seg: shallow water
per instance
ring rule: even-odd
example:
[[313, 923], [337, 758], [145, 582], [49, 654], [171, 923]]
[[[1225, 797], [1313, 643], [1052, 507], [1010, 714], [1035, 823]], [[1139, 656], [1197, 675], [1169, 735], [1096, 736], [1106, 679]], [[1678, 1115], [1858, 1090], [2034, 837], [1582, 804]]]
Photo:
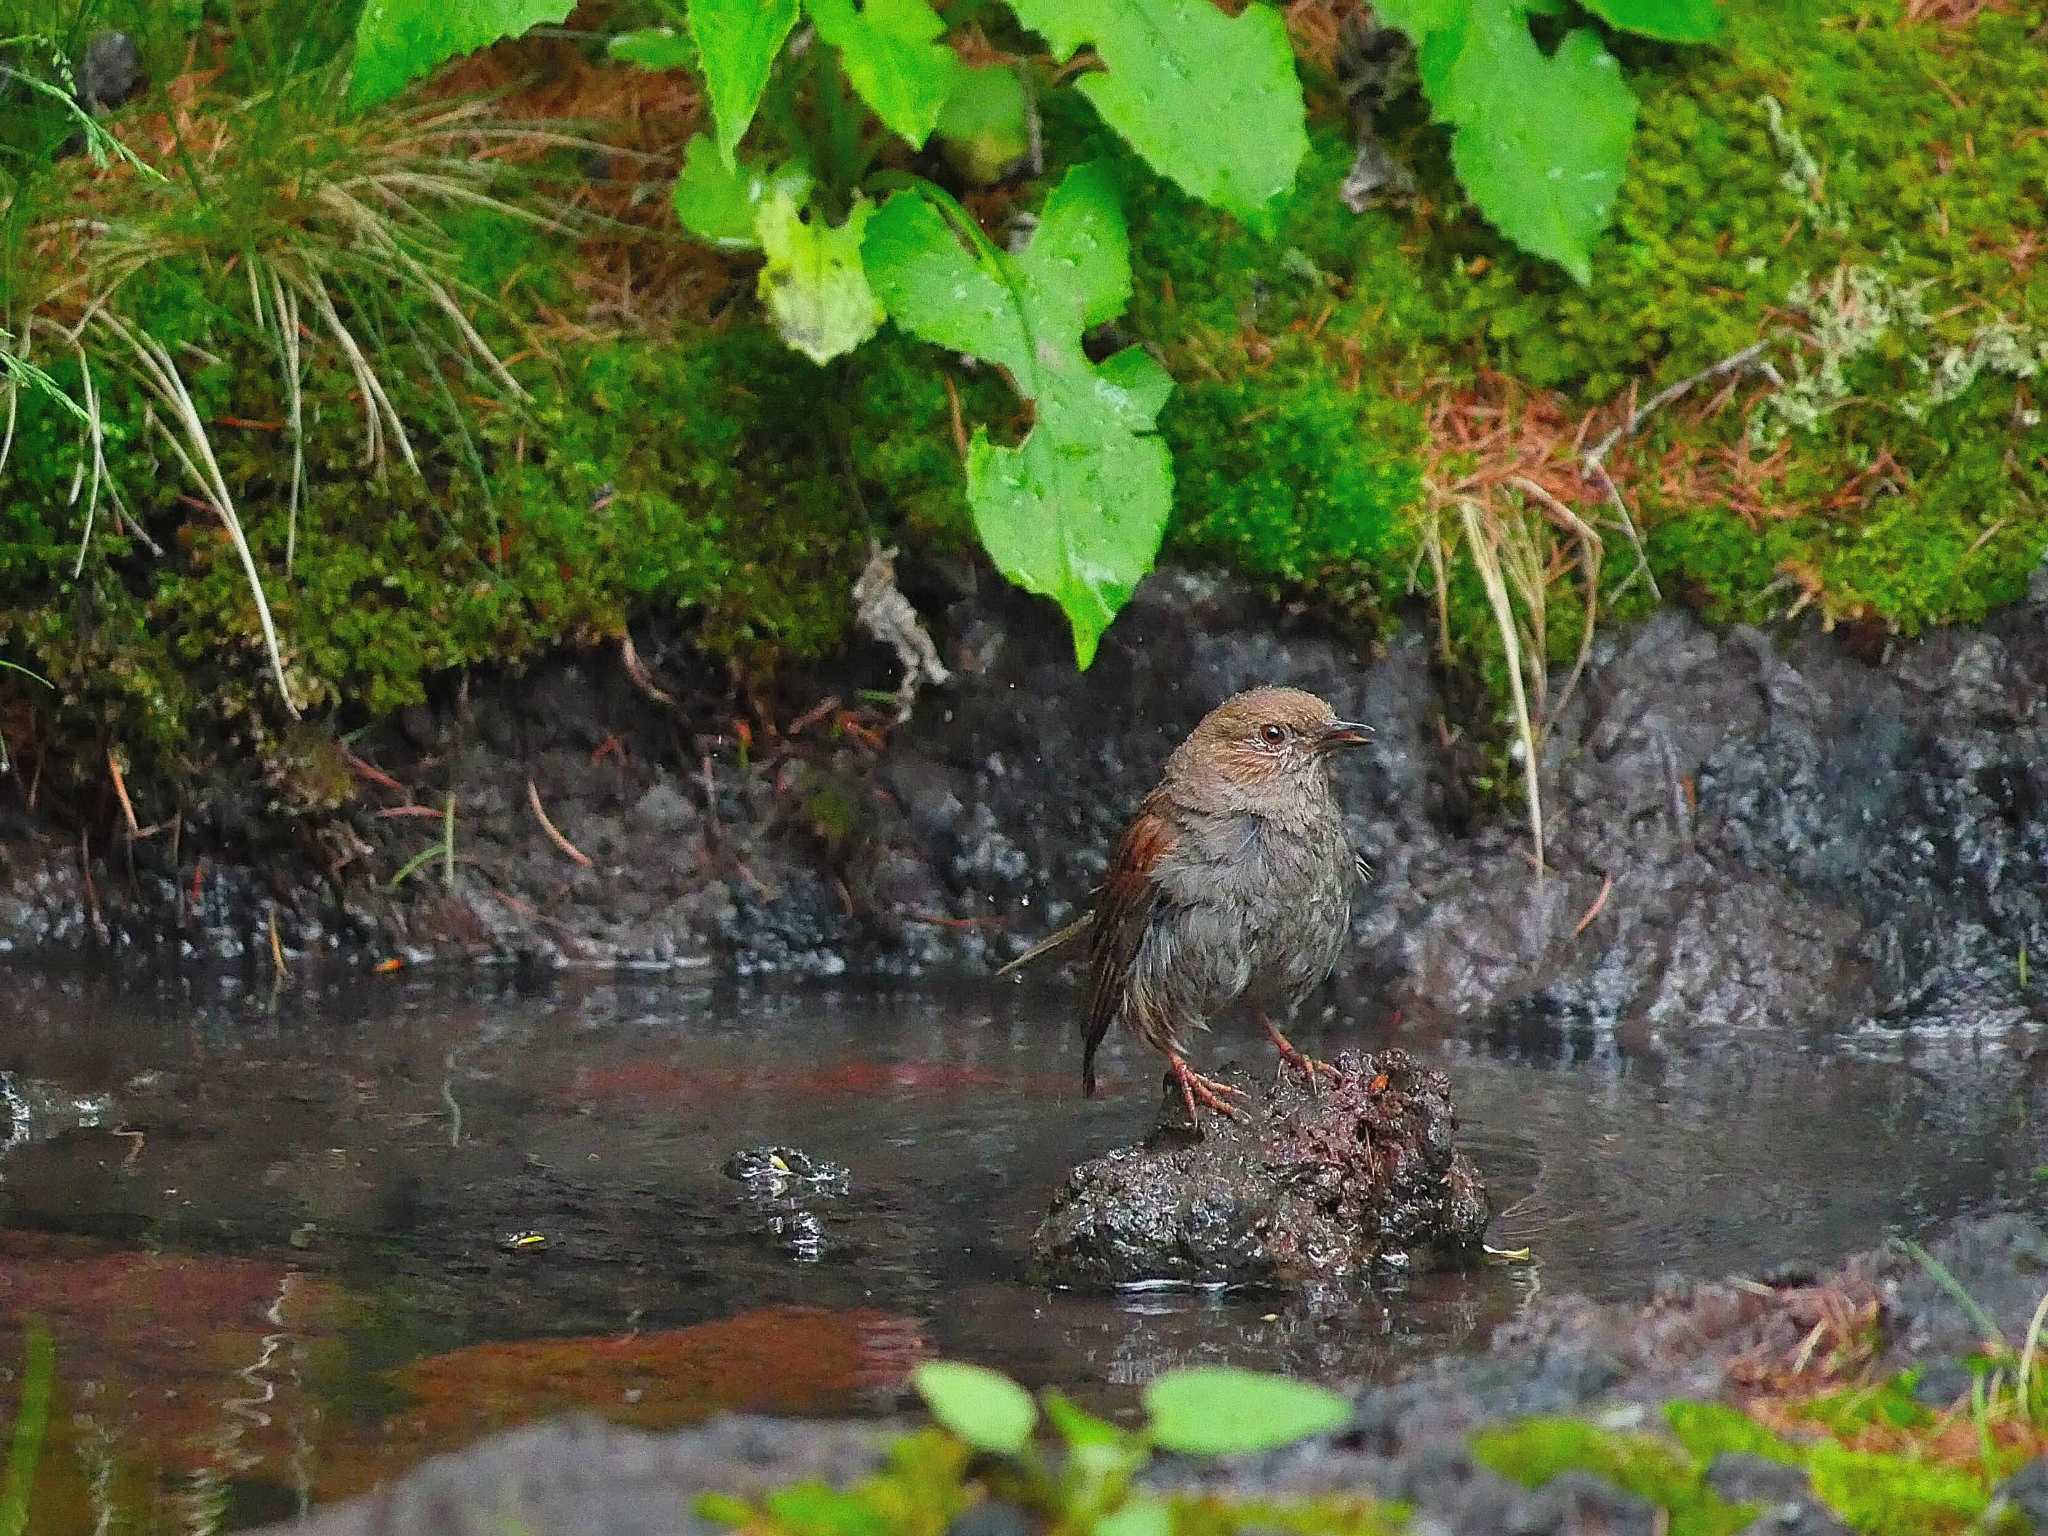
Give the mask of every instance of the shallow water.
[[[1538, 1290], [1632, 1297], [1669, 1269], [1705, 1275], [1825, 1259], [1960, 1212], [2027, 1198], [2048, 1142], [2048, 1070], [2017, 1041], [1839, 1039], [1571, 1027], [1532, 1013], [1497, 1021], [1305, 1022], [1296, 1037], [1315, 1051], [1399, 1043], [1448, 1067], [1471, 1151], [1494, 1193], [1497, 1245], [1532, 1247], [1533, 1264], [1403, 1279], [1366, 1303], [1154, 1291], [1101, 1299], [1048, 1293], [1020, 1281], [1029, 1232], [1067, 1166], [1145, 1131], [1157, 1082], [1151, 1062], [1118, 1047], [1101, 1100], [1078, 1096], [1067, 984], [741, 989], [708, 981], [371, 977], [252, 993], [224, 978], [179, 976], [123, 986], [79, 975], [16, 973], [0, 1014], [0, 1362], [20, 1362], [29, 1318], [55, 1336], [57, 1386], [31, 1504], [36, 1532], [120, 1530], [235, 1529], [349, 1492], [495, 1428], [573, 1406], [652, 1426], [684, 1423], [723, 1406], [800, 1413], [886, 1412], [900, 1405], [907, 1369], [928, 1354], [980, 1360], [1118, 1412], [1165, 1365], [1225, 1360], [1343, 1380], [1388, 1377], [1443, 1351], [1477, 1349]], [[732, 1151], [783, 1144], [850, 1169], [846, 1190], [754, 1190], [721, 1171]], [[1202, 1041], [1207, 1060], [1255, 1050], [1249, 1032]], [[13, 1418], [24, 1389], [10, 1370], [0, 1409]]]

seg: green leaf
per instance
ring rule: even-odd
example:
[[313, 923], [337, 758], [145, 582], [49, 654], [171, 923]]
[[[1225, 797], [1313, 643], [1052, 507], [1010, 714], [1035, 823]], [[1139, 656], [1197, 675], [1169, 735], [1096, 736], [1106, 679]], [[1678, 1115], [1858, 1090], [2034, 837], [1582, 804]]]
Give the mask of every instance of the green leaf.
[[982, 239], [973, 254], [925, 196], [899, 193], [874, 220], [865, 250], [870, 277], [894, 321], [923, 340], [1000, 365], [1035, 408], [1035, 423], [1019, 447], [998, 447], [978, 428], [968, 454], [968, 495], [978, 534], [998, 569], [1016, 585], [1059, 602], [1071, 623], [1078, 665], [1090, 665], [1101, 635], [1155, 559], [1171, 503], [1172, 464], [1153, 428], [1172, 381], [1150, 356], [1133, 347], [1097, 366], [1082, 349], [1082, 332], [1120, 313], [1131, 292], [1127, 234], [1109, 175], [1099, 165], [1071, 169], [1044, 205], [1036, 235], [1020, 255], [997, 252]]
[[956, 75], [954, 88], [941, 111], [936, 128], [948, 161], [962, 176], [979, 185], [993, 182], [1030, 150], [1026, 95], [1022, 82], [1011, 68], [995, 65], [973, 68], [961, 67]]
[[1307, 148], [1303, 97], [1284, 23], [1276, 10], [1257, 2], [1231, 18], [1208, 0], [1011, 0], [1011, 8], [1023, 23], [1044, 37], [1058, 60], [1066, 61], [1082, 46], [1091, 43], [1107, 71], [1084, 74], [1076, 87], [1151, 166], [1191, 195], [1233, 213], [1260, 234], [1272, 234], [1276, 201], [1291, 187]]
[[1114, 1424], [1081, 1408], [1057, 1390], [1046, 1390], [1043, 1405], [1045, 1414], [1055, 1430], [1071, 1449], [1088, 1446], [1120, 1446], [1132, 1438]]
[[1092, 1536], [1173, 1536], [1172, 1508], [1163, 1500], [1146, 1497], [1133, 1497], [1117, 1509], [1099, 1518], [1093, 1526]]
[[1474, 0], [1464, 27], [1432, 36], [1425, 45], [1420, 73], [1437, 118], [1454, 125], [1452, 164], [1480, 211], [1514, 244], [1563, 266], [1582, 285], [1590, 282], [1590, 246], [1610, 220], [1634, 133], [1636, 102], [1611, 54], [1589, 28], [1573, 31], [1548, 58], [1540, 50], [1514, 0]]
[[1713, 40], [1721, 34], [1722, 18], [1718, 0], [1581, 0], [1587, 10], [1614, 26], [1659, 40], [1677, 43], [1693, 43]]
[[799, 195], [785, 182], [770, 185], [755, 210], [755, 229], [767, 259], [757, 281], [757, 290], [786, 344], [821, 364], [853, 349], [873, 335], [885, 316], [862, 265], [863, 235], [875, 208], [864, 198], [857, 198], [846, 221], [835, 228], [818, 217], [807, 218]]
[[357, 106], [373, 105], [397, 94], [407, 83], [450, 59], [524, 32], [536, 24], [562, 22], [572, 8], [574, 0], [367, 0], [357, 24], [350, 101]]
[[1153, 1439], [1161, 1448], [1186, 1454], [1217, 1455], [1266, 1451], [1345, 1426], [1352, 1414], [1348, 1400], [1329, 1389], [1276, 1376], [1223, 1367], [1203, 1367], [1168, 1371], [1153, 1381], [1143, 1395], [1151, 1419]]
[[969, 1444], [981, 1450], [1010, 1455], [1020, 1454], [1028, 1445], [1039, 1414], [1031, 1395], [1004, 1375], [982, 1367], [956, 1362], [929, 1362], [917, 1368], [911, 1382], [940, 1424]]
[[811, 175], [801, 166], [791, 165], [771, 173], [743, 160], [732, 170], [720, 160], [710, 139], [700, 132], [692, 136], [686, 147], [684, 164], [671, 195], [680, 223], [698, 237], [729, 249], [760, 249], [762, 243], [758, 226], [760, 209], [771, 193], [782, 193], [801, 206], [811, 191]]
[[945, 26], [926, 0], [869, 0], [857, 10], [852, 0], [805, 0], [820, 37], [838, 50], [847, 75], [862, 98], [890, 130], [920, 149], [935, 128], [963, 67], [954, 52], [937, 41]]
[[751, 124], [776, 57], [798, 18], [798, 0], [690, 0], [686, 21], [699, 53], [711, 104], [719, 151], [729, 166], [735, 164], [735, 150]]
[[765, 1506], [780, 1527], [794, 1536], [891, 1536], [893, 1525], [875, 1505], [856, 1492], [838, 1490], [819, 1483], [802, 1483], [769, 1494]]
[[624, 32], [610, 39], [606, 49], [611, 58], [654, 71], [696, 67], [698, 59], [697, 50], [689, 37], [668, 27], [649, 27]]
[[1377, 0], [1372, 7], [1373, 17], [1382, 23], [1399, 29], [1418, 45], [1431, 33], [1452, 28], [1459, 24], [1469, 9], [1472, 0]]

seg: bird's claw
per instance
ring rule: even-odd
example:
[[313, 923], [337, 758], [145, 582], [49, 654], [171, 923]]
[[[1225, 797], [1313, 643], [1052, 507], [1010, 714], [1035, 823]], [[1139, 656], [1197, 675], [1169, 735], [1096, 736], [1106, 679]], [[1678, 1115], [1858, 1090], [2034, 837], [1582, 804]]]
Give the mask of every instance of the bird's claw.
[[1243, 1119], [1242, 1111], [1228, 1101], [1230, 1095], [1243, 1099], [1249, 1097], [1243, 1090], [1195, 1072], [1182, 1058], [1173, 1057], [1170, 1064], [1170, 1069], [1181, 1091], [1191, 1127], [1199, 1127], [1198, 1103], [1232, 1120]]
[[1291, 1066], [1303, 1074], [1312, 1092], [1318, 1089], [1318, 1074], [1327, 1074], [1333, 1081], [1341, 1079], [1341, 1073], [1330, 1063], [1308, 1056], [1291, 1043], [1270, 1020], [1262, 1018], [1261, 1023], [1281, 1058], [1276, 1071], [1275, 1086], [1286, 1068]]

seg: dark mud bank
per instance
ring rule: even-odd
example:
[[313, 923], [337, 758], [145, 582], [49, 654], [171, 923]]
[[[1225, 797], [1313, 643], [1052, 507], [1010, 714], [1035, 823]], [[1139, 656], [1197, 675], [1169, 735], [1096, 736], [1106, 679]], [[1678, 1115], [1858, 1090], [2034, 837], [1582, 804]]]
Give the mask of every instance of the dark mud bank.
[[[1711, 1284], [1673, 1283], [1640, 1306], [1604, 1307], [1567, 1297], [1540, 1303], [1496, 1337], [1489, 1357], [1445, 1363], [1417, 1378], [1360, 1393], [1345, 1431], [1274, 1454], [1199, 1467], [1163, 1461], [1147, 1475], [1161, 1489], [1207, 1488], [1247, 1496], [1364, 1493], [1410, 1505], [1413, 1529], [1480, 1536], [1583, 1536], [1662, 1532], [1669, 1520], [1645, 1501], [1590, 1473], [1569, 1473], [1538, 1489], [1523, 1488], [1481, 1465], [1472, 1452], [1473, 1431], [1513, 1418], [1564, 1413], [1653, 1430], [1667, 1401], [1743, 1395], [1762, 1363], [1783, 1365], [1812, 1354], [1801, 1346], [1827, 1317], [1866, 1316], [1875, 1330], [1871, 1370], [1885, 1374], [1920, 1366], [1923, 1396], [1939, 1379], [1967, 1398], [1968, 1374], [1956, 1362], [1983, 1345], [1987, 1318], [2008, 1340], [2022, 1338], [2048, 1278], [2048, 1231], [2014, 1217], [1964, 1222], [1933, 1250], [1945, 1274], [1893, 1250], [1855, 1256], [1827, 1274], [1783, 1273]], [[703, 1493], [753, 1495], [811, 1478], [844, 1486], [878, 1467], [892, 1431], [888, 1427], [730, 1418], [664, 1436], [608, 1428], [590, 1419], [535, 1425], [426, 1464], [377, 1494], [274, 1530], [314, 1536], [464, 1536], [511, 1529], [708, 1535], [719, 1528], [693, 1511]], [[1797, 1471], [1734, 1453], [1716, 1459], [1707, 1476], [1734, 1499], [1767, 1506], [1752, 1531], [1825, 1533], [1844, 1530]], [[2039, 1478], [2022, 1470], [2005, 1495], [2012, 1505], [2041, 1518]]]
[[[473, 679], [353, 743], [367, 776], [349, 809], [259, 860], [234, 855], [251, 822], [227, 794], [187, 818], [183, 839], [155, 838], [82, 863], [76, 838], [16, 825], [0, 848], [0, 942], [16, 950], [165, 940], [193, 954], [268, 963], [273, 915], [283, 953], [502, 959], [542, 964], [707, 963], [753, 972], [911, 971], [1006, 958], [1071, 914], [1165, 753], [1210, 704], [1252, 682], [1296, 682], [1379, 727], [1378, 744], [1344, 771], [1356, 842], [1379, 872], [1356, 917], [1357, 941], [1331, 992], [1352, 1015], [1422, 996], [1454, 1009], [1497, 1007], [1657, 1030], [1707, 1013], [1734, 1026], [1806, 1018], [1887, 1026], [1946, 1021], [2002, 1027], [2040, 1016], [2022, 974], [2048, 960], [2048, 591], [1984, 627], [1893, 643], [1876, 659], [1832, 636], [1715, 632], [1676, 612], [1603, 639], [1545, 751], [1551, 877], [1532, 885], [1525, 830], [1512, 820], [1472, 822], [1455, 734], [1419, 631], [1403, 632], [1374, 660], [1288, 620], [1231, 585], [1168, 572], [1151, 581], [1083, 675], [1049, 612], [1010, 593], [984, 593], [931, 616], [954, 679], [887, 736], [794, 703], [785, 721], [748, 732], [653, 701], [611, 651], [561, 658], [517, 678]], [[727, 691], [643, 636], [655, 684], [685, 702]], [[433, 859], [394, 890], [391, 875], [440, 839], [447, 796], [457, 803], [452, 865]], [[806, 697], [847, 699], [889, 669], [869, 655]]]

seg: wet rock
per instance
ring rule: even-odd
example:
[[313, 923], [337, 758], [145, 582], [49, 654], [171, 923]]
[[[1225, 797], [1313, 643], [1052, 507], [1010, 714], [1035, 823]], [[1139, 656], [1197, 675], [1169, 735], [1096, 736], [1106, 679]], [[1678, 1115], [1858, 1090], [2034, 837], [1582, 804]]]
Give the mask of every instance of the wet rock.
[[1573, 1471], [1562, 1474], [1529, 1495], [1519, 1508], [1513, 1509], [1501, 1529], [1509, 1536], [1646, 1536], [1659, 1530], [1661, 1513], [1643, 1497], [1621, 1489], [1592, 1473]]
[[1339, 1080], [1312, 1090], [1293, 1072], [1253, 1103], [1246, 1123], [1208, 1114], [1199, 1140], [1188, 1133], [1182, 1099], [1169, 1080], [1162, 1096], [1162, 1123], [1144, 1143], [1107, 1154], [1074, 1170], [1033, 1239], [1033, 1273], [1046, 1284], [1087, 1290], [1163, 1281], [1200, 1285], [1289, 1285], [1361, 1279], [1388, 1268], [1452, 1264], [1476, 1257], [1488, 1216], [1485, 1192], [1475, 1169], [1454, 1147], [1456, 1120], [1445, 1076], [1398, 1050], [1338, 1058]]
[[2048, 1458], [2037, 1458], [2003, 1481], [1995, 1491], [1995, 1499], [2007, 1508], [2021, 1512], [2037, 1531], [2048, 1531]]
[[593, 1418], [569, 1419], [513, 1431], [459, 1453], [434, 1459], [376, 1494], [318, 1511], [307, 1519], [274, 1529], [292, 1536], [499, 1536], [508, 1531], [564, 1532], [602, 1530], [609, 1536], [709, 1536], [726, 1529], [694, 1512], [697, 1496], [714, 1491], [752, 1498], [797, 1481], [816, 1480], [842, 1485], [874, 1471], [882, 1461], [888, 1437], [877, 1426], [805, 1424], [729, 1416], [681, 1434], [659, 1435], [609, 1427]]
[[761, 1192], [781, 1193], [801, 1185], [826, 1193], [845, 1193], [850, 1177], [850, 1171], [841, 1165], [812, 1157], [798, 1149], [786, 1146], [770, 1146], [735, 1151], [721, 1167], [725, 1176], [742, 1182]]
[[95, 34], [87, 45], [80, 68], [80, 102], [89, 111], [99, 111], [124, 104], [136, 94], [143, 82], [143, 65], [139, 50], [133, 38], [123, 32], [107, 30]]
[[1763, 1505], [1762, 1513], [1744, 1530], [1744, 1536], [1849, 1536], [1849, 1529], [1816, 1498], [1805, 1469], [1749, 1453], [1725, 1453], [1715, 1458], [1707, 1473], [1708, 1486], [1727, 1503]]
[[1040, 1526], [1028, 1513], [1015, 1505], [1001, 1500], [989, 1500], [974, 1505], [953, 1519], [946, 1529], [945, 1536], [1034, 1536]]

